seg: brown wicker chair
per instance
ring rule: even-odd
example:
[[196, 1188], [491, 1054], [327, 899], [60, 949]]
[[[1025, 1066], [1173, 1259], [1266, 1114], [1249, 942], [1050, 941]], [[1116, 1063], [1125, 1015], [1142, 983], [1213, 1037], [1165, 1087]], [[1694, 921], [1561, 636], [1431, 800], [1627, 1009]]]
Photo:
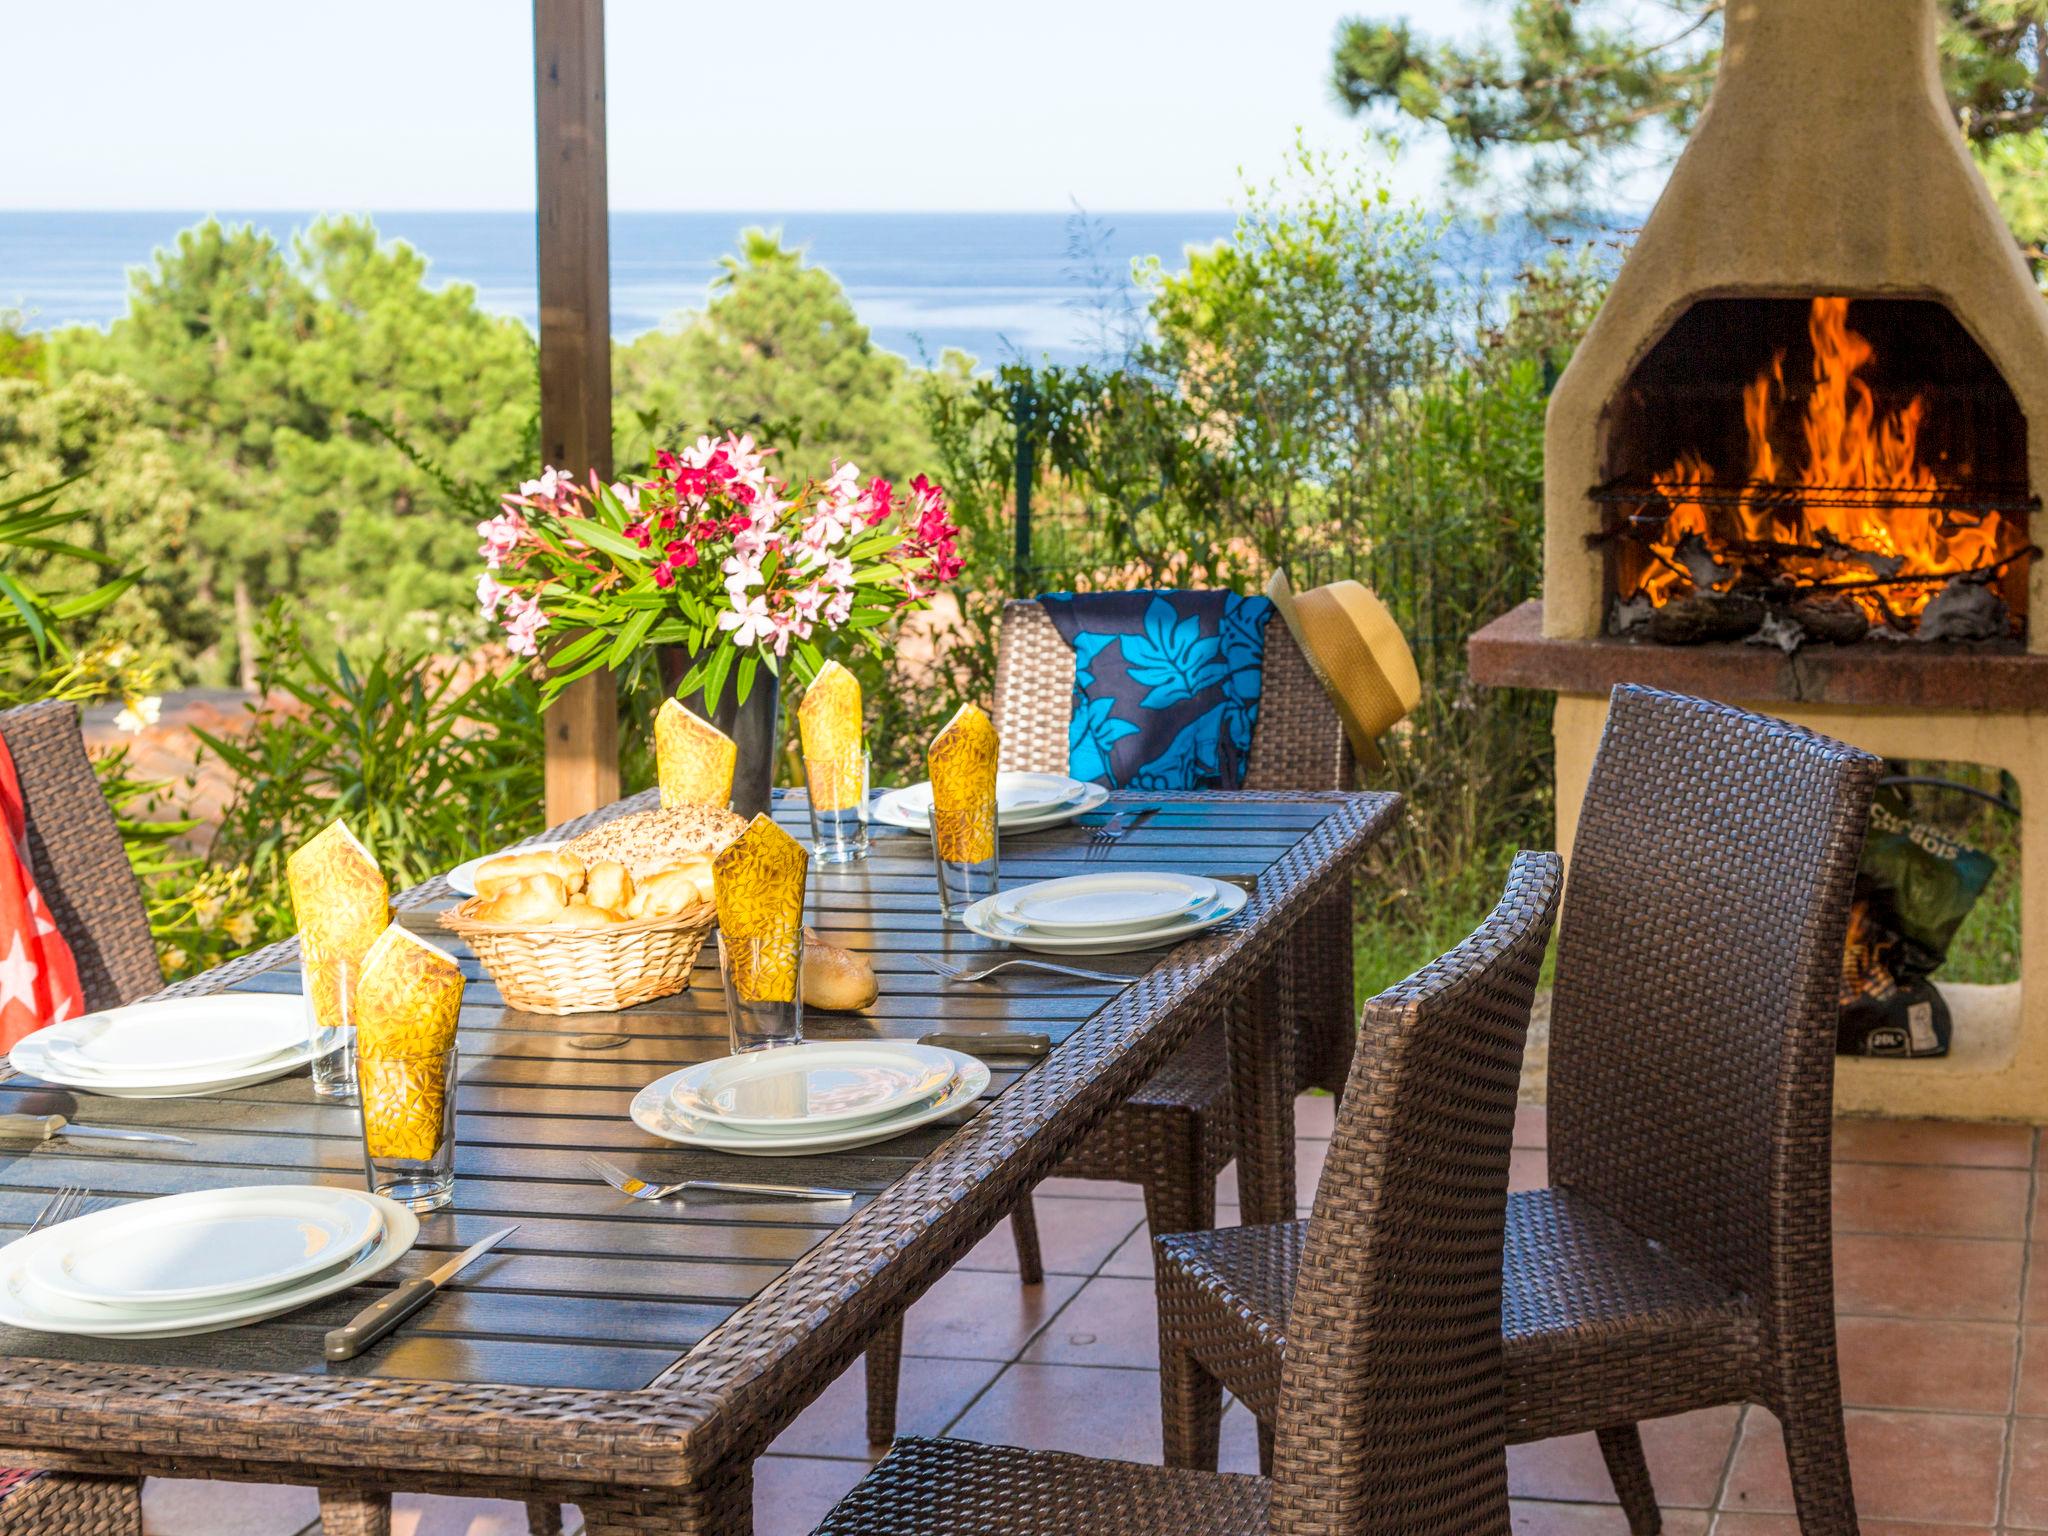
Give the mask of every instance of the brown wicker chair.
[[[1830, 1237], [1831, 1092], [1838, 976], [1849, 900], [1877, 760], [1785, 723], [1695, 699], [1618, 687], [1580, 820], [1560, 934], [1549, 1049], [1549, 1188], [1510, 1196], [1505, 1253], [1504, 1335], [1509, 1440], [1519, 1442], [1595, 1430], [1632, 1531], [1645, 1536], [1661, 1526], [1637, 1428], [1638, 1421], [1730, 1402], [1763, 1402], [1782, 1419], [1801, 1528], [1814, 1535], [1856, 1531], [1836, 1367]], [[1171, 1465], [1214, 1466], [1220, 1389], [1228, 1388], [1268, 1424], [1280, 1413], [1290, 1314], [1309, 1235], [1298, 1225], [1170, 1236], [1157, 1244], [1166, 1446]]]
[[[1227, 1046], [1220, 1027], [1193, 1042], [1127, 1102], [1059, 1168], [1060, 1176], [1140, 1184], [1151, 1233], [1204, 1229], [1215, 1225], [1215, 1180], [1235, 1153]], [[1284, 624], [1268, 625], [1259, 716], [1244, 787], [1254, 790], [1326, 790], [1347, 787], [1354, 765], [1341, 720]], [[1075, 674], [1075, 656], [1039, 602], [1015, 599], [1005, 606], [1000, 637], [993, 715], [1002, 737], [1001, 766], [1008, 770], [1065, 773]], [[1319, 1086], [1341, 1094], [1356, 1040], [1348, 890], [1314, 913], [1306, 943], [1289, 956], [1275, 982], [1279, 1012], [1296, 1020], [1296, 1087]], [[867, 1350], [868, 1433], [875, 1444], [894, 1438], [901, 1345], [900, 1322], [881, 1331]], [[1026, 1200], [1011, 1219], [1023, 1282], [1042, 1282], [1043, 1264], [1033, 1206]]]
[[1500, 1371], [1500, 1251], [1516, 1090], [1528, 1016], [1561, 880], [1555, 854], [1518, 856], [1500, 906], [1465, 944], [1366, 1005], [1362, 1040], [1310, 1222], [1289, 1332], [1275, 1470], [1271, 1481], [944, 1440], [902, 1440], [826, 1519], [817, 1536], [954, 1536], [1072, 1532], [1340, 1536], [1507, 1536], [1504, 1402]]
[[[93, 1010], [129, 1003], [161, 987], [162, 977], [144, 905], [113, 817], [84, 748], [77, 710], [70, 703], [40, 702], [0, 713], [0, 727], [23, 790], [31, 866], [40, 890], [75, 959], [86, 1006]], [[36, 1533], [40, 1536], [139, 1536], [142, 1521], [136, 1480], [31, 1472], [0, 1473], [0, 1533]]]

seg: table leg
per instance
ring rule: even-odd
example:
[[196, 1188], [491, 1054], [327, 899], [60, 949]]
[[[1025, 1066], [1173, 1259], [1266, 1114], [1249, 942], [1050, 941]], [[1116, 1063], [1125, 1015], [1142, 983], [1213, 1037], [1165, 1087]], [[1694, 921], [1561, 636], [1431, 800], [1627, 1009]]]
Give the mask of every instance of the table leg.
[[564, 1526], [561, 1504], [528, 1501], [526, 1505], [527, 1510], [529, 1536], [563, 1536]]
[[324, 1536], [391, 1536], [391, 1508], [389, 1492], [367, 1493], [324, 1488], [320, 1490], [321, 1528]]
[[1227, 1025], [1237, 1137], [1241, 1219], [1247, 1226], [1295, 1219], [1295, 1165], [1294, 1116], [1296, 1020], [1290, 1002], [1295, 983], [1292, 935], [1275, 952], [1274, 958], [1253, 975], [1229, 1008]]
[[750, 1536], [753, 1528], [752, 1467], [747, 1464], [723, 1470], [712, 1479], [682, 1489], [632, 1490], [578, 1501], [584, 1517], [586, 1536]]

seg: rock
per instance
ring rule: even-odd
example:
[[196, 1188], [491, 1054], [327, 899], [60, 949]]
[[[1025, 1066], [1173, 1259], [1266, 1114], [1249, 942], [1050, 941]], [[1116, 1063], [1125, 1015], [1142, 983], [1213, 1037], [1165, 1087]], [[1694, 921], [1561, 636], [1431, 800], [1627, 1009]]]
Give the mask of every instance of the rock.
[[1769, 612], [1760, 627], [1744, 639], [1745, 644], [1775, 646], [1788, 656], [1796, 652], [1807, 636], [1803, 628], [1782, 611], [1774, 610]]
[[2003, 599], [1983, 580], [1959, 576], [1951, 579], [1922, 612], [1917, 629], [1917, 637], [1923, 641], [1944, 640], [1979, 640], [2005, 638], [2011, 631], [2011, 616]]
[[1763, 602], [1738, 594], [1697, 593], [1675, 600], [1655, 610], [1646, 628], [1649, 638], [1662, 644], [1693, 644], [1740, 639], [1761, 627], [1767, 613]]
[[1616, 598], [1613, 603], [1610, 615], [1610, 633], [1619, 636], [1629, 636], [1644, 630], [1649, 624], [1655, 610], [1651, 600], [1645, 595], [1626, 601]]
[[1718, 560], [1704, 538], [1696, 533], [1687, 533], [1680, 540], [1675, 550], [1676, 558], [1685, 568], [1699, 594], [1707, 594], [1736, 573], [1736, 568]]
[[1844, 596], [1817, 595], [1801, 599], [1788, 607], [1787, 617], [1798, 624], [1809, 640], [1838, 644], [1851, 644], [1864, 638], [1870, 629], [1869, 621], [1857, 604]]

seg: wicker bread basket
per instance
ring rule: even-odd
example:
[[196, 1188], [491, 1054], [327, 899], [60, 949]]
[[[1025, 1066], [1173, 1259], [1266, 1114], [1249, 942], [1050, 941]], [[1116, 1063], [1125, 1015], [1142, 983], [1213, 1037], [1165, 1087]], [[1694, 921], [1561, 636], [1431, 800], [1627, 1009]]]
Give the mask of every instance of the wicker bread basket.
[[483, 922], [472, 917], [481, 899], [473, 897], [439, 916], [441, 924], [467, 942], [510, 1006], [525, 1012], [559, 1015], [616, 1010], [685, 990], [701, 947], [716, 924], [716, 906], [706, 901], [668, 917], [644, 919], [597, 928], [564, 928]]

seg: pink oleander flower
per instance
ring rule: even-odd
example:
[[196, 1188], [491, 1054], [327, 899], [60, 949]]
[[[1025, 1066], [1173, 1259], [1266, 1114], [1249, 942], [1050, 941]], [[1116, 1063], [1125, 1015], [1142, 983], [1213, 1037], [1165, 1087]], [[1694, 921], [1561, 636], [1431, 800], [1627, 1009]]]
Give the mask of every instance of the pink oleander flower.
[[766, 596], [757, 595], [734, 602], [734, 609], [719, 615], [717, 622], [720, 629], [730, 632], [734, 644], [743, 647], [752, 646], [771, 635], [774, 629], [774, 621], [768, 610]]
[[523, 594], [512, 594], [505, 603], [506, 648], [515, 655], [532, 656], [538, 654], [537, 633], [550, 622], [537, 597]]
[[477, 598], [482, 614], [486, 617], [495, 617], [500, 603], [516, 590], [497, 581], [487, 570], [479, 575], [476, 587]]
[[530, 528], [522, 514], [514, 507], [508, 505], [498, 515], [477, 525], [477, 532], [482, 540], [479, 550], [489, 569], [499, 569], [508, 557], [531, 538]]

